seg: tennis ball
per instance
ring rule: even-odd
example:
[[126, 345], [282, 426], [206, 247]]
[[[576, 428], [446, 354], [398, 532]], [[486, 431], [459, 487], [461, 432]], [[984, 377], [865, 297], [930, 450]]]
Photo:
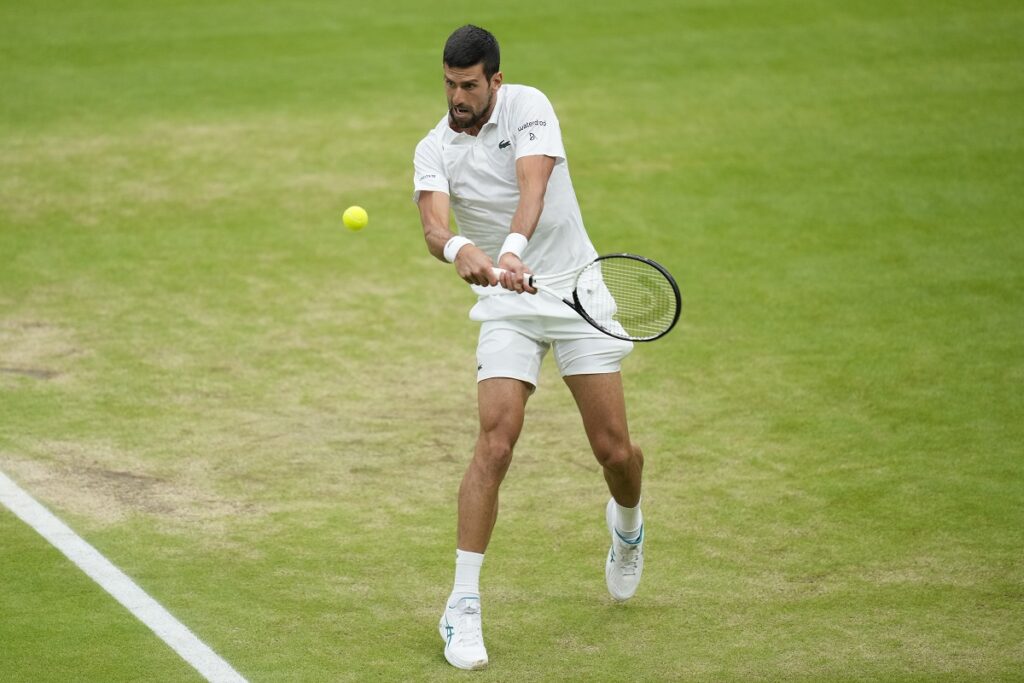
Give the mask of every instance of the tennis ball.
[[343, 213], [343, 221], [346, 227], [354, 231], [358, 231], [364, 228], [368, 222], [368, 215], [365, 209], [359, 206], [351, 206]]

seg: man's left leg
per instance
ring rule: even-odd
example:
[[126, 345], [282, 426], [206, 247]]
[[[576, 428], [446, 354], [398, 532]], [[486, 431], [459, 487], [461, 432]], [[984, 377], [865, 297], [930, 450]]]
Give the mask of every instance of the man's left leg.
[[643, 524], [640, 510], [643, 458], [642, 450], [632, 442], [629, 435], [624, 394], [620, 372], [570, 375], [563, 378], [573, 395], [581, 414], [586, 433], [595, 456], [602, 467], [612, 497], [606, 508], [606, 520], [611, 538], [611, 544], [606, 563], [606, 580], [610, 594], [619, 601], [632, 597], [638, 587], [643, 568]]

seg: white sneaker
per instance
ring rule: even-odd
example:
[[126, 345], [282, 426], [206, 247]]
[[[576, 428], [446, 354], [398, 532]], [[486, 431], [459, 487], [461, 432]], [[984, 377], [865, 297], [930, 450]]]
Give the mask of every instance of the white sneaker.
[[644, 530], [642, 525], [636, 542], [627, 542], [616, 531], [614, 525], [616, 515], [615, 500], [610, 499], [606, 509], [606, 521], [611, 537], [611, 546], [608, 554], [605, 571], [607, 587], [614, 599], [624, 601], [632, 597], [636, 591], [640, 581], [643, 569], [643, 550]]
[[448, 662], [459, 669], [473, 670], [485, 668], [489, 662], [482, 635], [481, 609], [479, 596], [471, 595], [455, 599], [450, 597], [439, 623], [439, 632], [445, 643], [444, 655]]

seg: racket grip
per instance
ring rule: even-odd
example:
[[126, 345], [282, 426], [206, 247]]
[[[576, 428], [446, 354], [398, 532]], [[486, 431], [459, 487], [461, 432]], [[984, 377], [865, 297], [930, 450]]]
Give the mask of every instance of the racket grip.
[[[527, 285], [531, 287], [535, 287], [535, 281], [534, 274], [528, 273], [524, 274], [524, 278]], [[507, 270], [500, 268], [492, 267], [492, 271], [496, 277], [500, 277]]]

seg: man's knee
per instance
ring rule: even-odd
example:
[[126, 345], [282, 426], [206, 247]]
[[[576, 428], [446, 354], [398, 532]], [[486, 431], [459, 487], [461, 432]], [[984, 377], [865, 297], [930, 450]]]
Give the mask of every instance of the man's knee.
[[606, 469], [617, 471], [635, 467], [643, 467], [643, 454], [640, 447], [628, 441], [620, 442], [609, 440], [595, 446], [594, 453], [600, 465]]
[[475, 456], [478, 465], [484, 469], [488, 474], [502, 478], [510, 465], [515, 441], [503, 434], [491, 432], [482, 432], [479, 436]]

